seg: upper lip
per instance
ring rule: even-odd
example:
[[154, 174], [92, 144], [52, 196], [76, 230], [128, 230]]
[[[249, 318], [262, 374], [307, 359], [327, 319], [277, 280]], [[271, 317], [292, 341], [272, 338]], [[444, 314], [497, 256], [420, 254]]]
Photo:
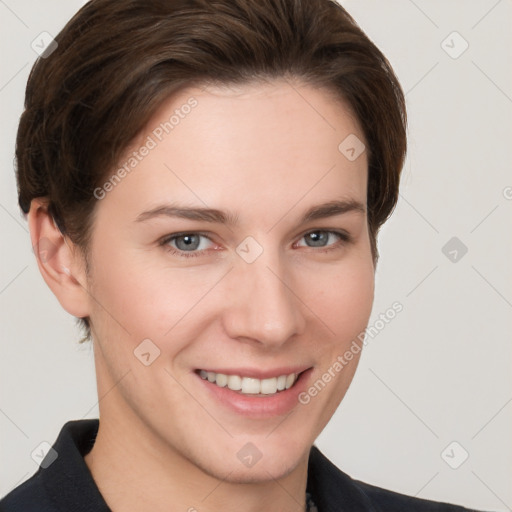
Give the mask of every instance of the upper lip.
[[299, 374], [311, 367], [309, 366], [302, 365], [300, 366], [294, 366], [280, 367], [272, 369], [266, 369], [242, 367], [232, 368], [198, 368], [197, 371], [202, 370], [228, 375], [237, 375], [243, 377], [256, 378], [261, 380], [264, 379], [282, 376], [282, 375]]

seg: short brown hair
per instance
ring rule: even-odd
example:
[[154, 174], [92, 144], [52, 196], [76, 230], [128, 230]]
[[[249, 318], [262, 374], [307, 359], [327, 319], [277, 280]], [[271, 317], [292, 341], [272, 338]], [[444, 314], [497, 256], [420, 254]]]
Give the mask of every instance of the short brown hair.
[[[93, 192], [105, 180], [124, 151], [165, 99], [182, 87], [201, 84], [243, 84], [254, 80], [293, 77], [307, 84], [328, 89], [352, 108], [363, 130], [368, 150], [368, 182], [367, 197], [368, 221], [374, 264], [378, 257], [376, 238], [379, 229], [394, 209], [398, 198], [399, 179], [406, 152], [406, 116], [404, 96], [399, 83], [388, 61], [345, 10], [335, 0], [91, 0], [73, 17], [55, 39], [59, 45], [51, 54], [38, 59], [32, 70], [27, 84], [25, 106], [18, 129], [16, 153], [19, 204], [24, 213], [28, 213], [32, 198], [47, 197], [49, 211], [62, 233], [80, 248], [87, 261], [96, 198]], [[79, 320], [90, 337], [89, 319]]]

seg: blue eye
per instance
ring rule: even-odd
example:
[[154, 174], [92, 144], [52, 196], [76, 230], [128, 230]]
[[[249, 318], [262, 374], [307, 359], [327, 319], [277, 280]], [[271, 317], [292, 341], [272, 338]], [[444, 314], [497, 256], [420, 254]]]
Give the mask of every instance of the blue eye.
[[[208, 242], [214, 243], [205, 233], [190, 232], [188, 233], [176, 233], [163, 238], [159, 243], [167, 251], [176, 256], [186, 258], [203, 256], [208, 249]], [[343, 231], [323, 230], [315, 230], [302, 235], [301, 239], [309, 241], [306, 245], [299, 245], [299, 247], [319, 248], [320, 249], [325, 248], [323, 252], [339, 249], [343, 244], [351, 242], [351, 238], [349, 234]]]
[[[199, 233], [185, 233], [181, 234], [173, 234], [163, 239], [160, 243], [162, 245], [170, 252], [179, 256], [186, 257], [193, 257], [200, 256], [206, 248], [202, 246], [201, 242], [203, 238], [211, 242], [211, 241], [206, 235]], [[176, 246], [170, 245], [172, 243]]]
[[310, 247], [327, 247], [333, 245], [326, 243], [329, 241], [330, 237], [334, 236], [341, 240], [345, 241], [345, 242], [349, 241], [349, 236], [345, 233], [335, 231], [319, 230], [315, 230], [317, 231], [312, 231], [302, 236], [302, 238], [311, 242], [312, 242], [312, 245], [307, 245]]
[[351, 241], [350, 235], [342, 231], [334, 231], [318, 229], [310, 232], [302, 236], [302, 239], [311, 242], [311, 245], [306, 245], [306, 247], [318, 247], [320, 248], [325, 247], [329, 248], [326, 250], [335, 249], [341, 244], [336, 244], [336, 240], [332, 243], [328, 243], [333, 237], [337, 238], [339, 241], [347, 243]]

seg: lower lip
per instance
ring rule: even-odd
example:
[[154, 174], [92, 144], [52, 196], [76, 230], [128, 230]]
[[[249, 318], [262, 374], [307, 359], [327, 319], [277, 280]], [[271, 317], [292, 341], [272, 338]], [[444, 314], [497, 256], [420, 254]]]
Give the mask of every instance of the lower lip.
[[307, 388], [307, 381], [313, 369], [311, 368], [301, 373], [299, 377], [292, 387], [286, 390], [280, 391], [272, 395], [261, 395], [257, 396], [245, 395], [232, 390], [227, 387], [220, 387], [206, 379], [202, 379], [196, 372], [195, 374], [210, 395], [214, 397], [219, 403], [236, 413], [255, 418], [263, 418], [283, 415], [289, 412], [300, 403], [297, 396]]

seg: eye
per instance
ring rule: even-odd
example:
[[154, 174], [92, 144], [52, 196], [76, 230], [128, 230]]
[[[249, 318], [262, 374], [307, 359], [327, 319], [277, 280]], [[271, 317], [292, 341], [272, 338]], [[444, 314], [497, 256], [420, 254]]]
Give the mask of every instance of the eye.
[[194, 233], [182, 233], [170, 235], [164, 238], [160, 241], [160, 245], [164, 246], [164, 248], [173, 254], [184, 257], [191, 257], [200, 256], [208, 247], [208, 242], [212, 242], [207, 235], [200, 233]]
[[[213, 243], [209, 236], [203, 233], [190, 232], [188, 233], [176, 233], [165, 237], [158, 243], [167, 251], [176, 256], [185, 258], [202, 256], [209, 248], [209, 243]], [[351, 239], [349, 234], [343, 231], [325, 230], [315, 230], [302, 235], [301, 239], [306, 240], [306, 247], [324, 249], [322, 252], [338, 249], [346, 243], [350, 243]], [[305, 245], [299, 245], [301, 248]]]
[[[317, 247], [321, 248], [328, 247], [328, 250], [336, 248], [344, 243], [350, 242], [351, 238], [349, 234], [343, 231], [323, 230], [315, 230], [309, 232], [302, 236], [302, 240], [306, 240], [307, 247]], [[333, 244], [328, 242], [334, 239]], [[336, 238], [340, 243], [336, 244]]]

